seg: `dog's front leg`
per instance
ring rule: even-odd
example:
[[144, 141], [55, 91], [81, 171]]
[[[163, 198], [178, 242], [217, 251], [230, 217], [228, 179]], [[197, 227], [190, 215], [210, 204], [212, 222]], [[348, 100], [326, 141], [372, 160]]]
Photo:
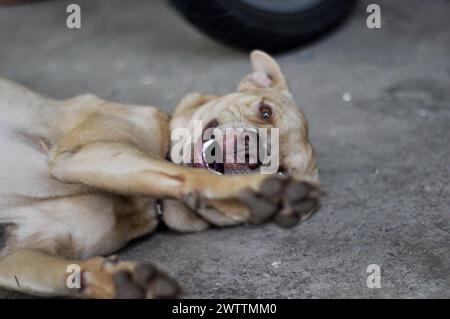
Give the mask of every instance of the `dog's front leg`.
[[195, 207], [204, 200], [235, 199], [240, 190], [246, 188], [257, 190], [266, 176], [256, 175], [249, 177], [223, 177], [205, 170], [190, 168], [174, 164], [151, 154], [146, 154], [129, 143], [101, 141], [59, 151], [51, 157], [50, 164], [51, 176], [65, 183], [80, 183], [93, 188], [114, 193], [125, 195], [180, 199]]
[[287, 177], [258, 174], [243, 176], [221, 176], [205, 170], [183, 167], [142, 152], [130, 144], [117, 142], [100, 141], [70, 149], [63, 150], [53, 155], [50, 166], [52, 176], [63, 182], [70, 183], [80, 183], [101, 190], [126, 195], [178, 199], [183, 201], [191, 208], [199, 212], [207, 219], [217, 212], [221, 215], [211, 219], [216, 220], [220, 217], [224, 220], [247, 221], [258, 223], [270, 220], [276, 215], [275, 220], [282, 224], [293, 224], [318, 205], [318, 199], [320, 192], [316, 186], [306, 181], [297, 181]]

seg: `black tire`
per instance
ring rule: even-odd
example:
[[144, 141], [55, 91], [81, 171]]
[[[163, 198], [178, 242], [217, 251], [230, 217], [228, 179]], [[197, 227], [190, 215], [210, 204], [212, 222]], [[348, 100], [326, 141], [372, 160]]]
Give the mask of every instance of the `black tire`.
[[[171, 4], [189, 21], [195, 26], [212, 37], [235, 47], [247, 50], [260, 49], [270, 52], [282, 51], [299, 45], [312, 40], [330, 30], [346, 17], [353, 7], [356, 0], [315, 0], [307, 9], [306, 7], [283, 11], [278, 8], [261, 8], [257, 2], [246, 0], [170, 0]], [[306, 0], [290, 0], [291, 3], [296, 1], [299, 3]]]

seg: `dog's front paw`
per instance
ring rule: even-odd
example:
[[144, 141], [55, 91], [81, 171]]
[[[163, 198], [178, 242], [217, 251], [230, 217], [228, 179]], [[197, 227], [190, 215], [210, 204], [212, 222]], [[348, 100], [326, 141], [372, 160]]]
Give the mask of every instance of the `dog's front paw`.
[[291, 227], [311, 216], [320, 207], [320, 197], [324, 196], [324, 191], [317, 185], [311, 182], [298, 180], [290, 177], [275, 175], [269, 177], [262, 182], [259, 191], [247, 190], [243, 191], [239, 198], [250, 208], [250, 215], [249, 222], [259, 224], [272, 221], [283, 227]]
[[153, 265], [146, 263], [138, 263], [125, 261], [121, 262], [116, 259], [97, 257], [83, 262], [82, 269], [82, 287], [80, 292], [82, 297], [89, 298], [103, 298], [134, 299], [175, 298], [179, 296], [181, 292], [180, 286], [166, 274], [160, 271]]

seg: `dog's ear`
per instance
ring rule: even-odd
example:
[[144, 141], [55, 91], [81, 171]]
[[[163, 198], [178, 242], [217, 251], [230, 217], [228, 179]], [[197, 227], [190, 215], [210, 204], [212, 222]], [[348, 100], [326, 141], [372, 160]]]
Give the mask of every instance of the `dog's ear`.
[[289, 90], [288, 86], [279, 66], [273, 58], [267, 54], [261, 51], [256, 50], [250, 54], [250, 58], [253, 69], [254, 72], [250, 74], [243, 79], [241, 81], [238, 88], [238, 91], [255, 88], [272, 88], [283, 92], [289, 94]]

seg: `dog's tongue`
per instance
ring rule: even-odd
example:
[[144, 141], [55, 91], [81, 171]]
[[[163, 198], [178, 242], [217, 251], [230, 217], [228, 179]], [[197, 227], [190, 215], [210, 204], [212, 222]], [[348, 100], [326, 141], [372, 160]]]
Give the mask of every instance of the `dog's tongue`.
[[224, 164], [224, 174], [237, 175], [242, 174], [240, 175], [249, 174], [253, 172], [253, 171], [247, 164], [235, 163], [231, 163], [227, 164], [228, 163]]

